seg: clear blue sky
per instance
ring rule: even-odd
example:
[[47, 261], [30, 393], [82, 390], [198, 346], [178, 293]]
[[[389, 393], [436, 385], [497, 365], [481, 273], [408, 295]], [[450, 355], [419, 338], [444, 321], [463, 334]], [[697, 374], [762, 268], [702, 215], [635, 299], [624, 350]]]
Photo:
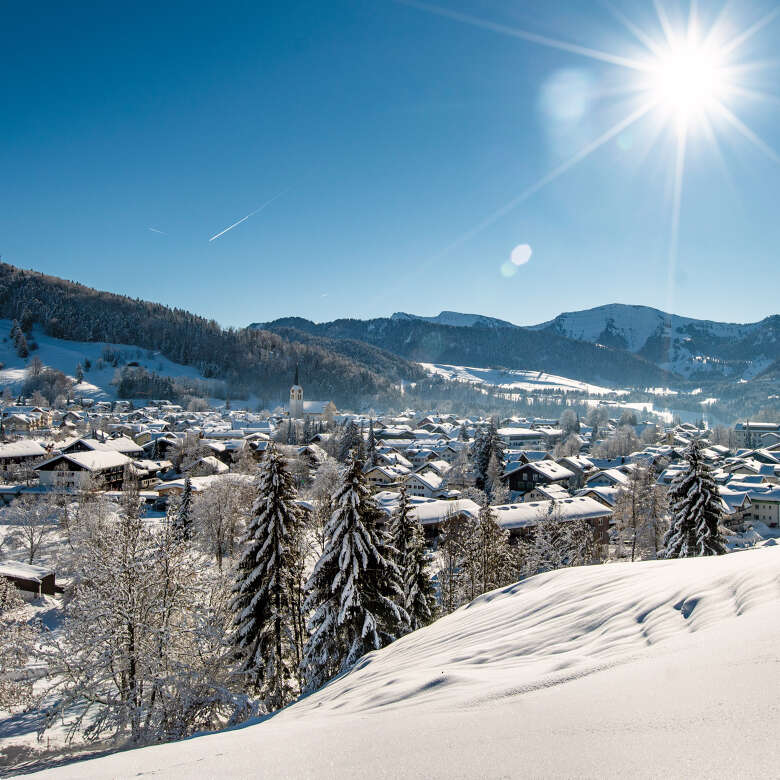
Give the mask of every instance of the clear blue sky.
[[[0, 147], [0, 252], [6, 261], [105, 289], [176, 305], [236, 326], [293, 314], [315, 319], [381, 316], [399, 310], [431, 315], [442, 309], [484, 313], [522, 323], [540, 322], [558, 313], [615, 301], [673, 308], [686, 315], [748, 322], [779, 310], [780, 164], [725, 120], [713, 119], [714, 144], [701, 127], [688, 138], [676, 268], [669, 274], [676, 136], [655, 111], [480, 230], [481, 223], [636, 108], [635, 71], [391, 0], [139, 3], [7, 3], [0, 24], [2, 133]], [[661, 27], [650, 2], [604, 4], [593, 0], [441, 0], [444, 8], [498, 25], [629, 57], [644, 51], [615, 10], [660, 42]], [[771, 148], [780, 150], [778, 67], [770, 65], [780, 42], [780, 18], [772, 19], [735, 52], [731, 61], [766, 63], [740, 75], [744, 86], [774, 94], [774, 100], [731, 95], [728, 107]], [[720, 29], [737, 35], [775, 7], [774, 0], [746, 0], [726, 7]], [[518, 243], [532, 246], [532, 259], [507, 278], [500, 270]], [[213, 241], [208, 239], [279, 194], [266, 208]], [[666, 1], [671, 26], [681, 26], [685, 5]], [[701, 11], [710, 23], [721, 6], [700, 0]]]

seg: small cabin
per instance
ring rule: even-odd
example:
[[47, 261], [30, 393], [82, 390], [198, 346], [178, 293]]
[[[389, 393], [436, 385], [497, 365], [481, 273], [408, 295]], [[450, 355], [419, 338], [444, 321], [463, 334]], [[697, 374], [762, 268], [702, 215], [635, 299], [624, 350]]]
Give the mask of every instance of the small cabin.
[[54, 570], [42, 567], [9, 560], [0, 561], [0, 577], [9, 581], [24, 594], [36, 598], [45, 595], [54, 595], [58, 592], [55, 582], [55, 574]]

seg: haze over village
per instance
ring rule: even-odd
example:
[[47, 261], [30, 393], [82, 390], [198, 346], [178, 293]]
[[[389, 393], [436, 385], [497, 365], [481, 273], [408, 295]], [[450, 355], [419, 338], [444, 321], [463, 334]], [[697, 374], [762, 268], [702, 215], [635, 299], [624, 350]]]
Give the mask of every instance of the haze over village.
[[780, 337], [777, 199], [780, 194], [775, 47], [780, 13], [770, 0], [733, 4], [563, 0], [553, 6], [472, 0], [310, 4], [296, 1], [282, 6], [175, 6], [13, 8], [0, 28], [7, 71], [0, 93], [9, 111], [0, 158], [0, 361], [0, 777], [439, 777], [770, 777], [778, 774], [777, 668], [780, 655]]

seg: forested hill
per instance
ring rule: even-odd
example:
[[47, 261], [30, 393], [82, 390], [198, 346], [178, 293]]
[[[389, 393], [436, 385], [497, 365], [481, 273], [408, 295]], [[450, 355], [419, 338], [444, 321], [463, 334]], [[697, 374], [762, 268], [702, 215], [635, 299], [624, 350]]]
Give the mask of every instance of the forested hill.
[[665, 385], [674, 380], [672, 375], [649, 361], [626, 350], [578, 341], [557, 333], [517, 327], [487, 327], [475, 324], [468, 328], [446, 325], [413, 318], [380, 318], [368, 320], [343, 319], [317, 324], [301, 318], [290, 317], [263, 324], [255, 324], [249, 327], [269, 330], [294, 337], [294, 330], [327, 339], [347, 339], [366, 343], [394, 353], [408, 360], [482, 367], [500, 366], [505, 368], [544, 371], [584, 381], [614, 385], [651, 386]]
[[269, 406], [286, 400], [296, 364], [300, 365], [301, 381], [306, 385], [307, 397], [331, 399], [339, 406], [354, 406], [395, 396], [394, 385], [402, 380], [420, 380], [426, 376], [419, 366], [373, 346], [340, 344], [336, 350], [330, 349], [327, 340], [310, 338], [292, 341], [282, 335], [259, 329], [223, 329], [218, 323], [183, 310], [98, 290], [58, 278], [0, 263], [0, 318], [16, 319], [24, 325], [38, 324], [51, 336], [67, 340], [122, 343], [159, 351], [173, 362], [196, 367], [205, 377], [225, 380], [232, 398], [254, 393]]

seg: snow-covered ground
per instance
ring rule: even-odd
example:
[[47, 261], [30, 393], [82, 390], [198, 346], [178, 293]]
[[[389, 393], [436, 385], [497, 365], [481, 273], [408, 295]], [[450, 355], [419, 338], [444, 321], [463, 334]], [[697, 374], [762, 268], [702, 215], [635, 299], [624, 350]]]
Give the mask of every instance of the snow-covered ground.
[[449, 380], [491, 385], [508, 390], [541, 391], [573, 391], [587, 393], [592, 395], [623, 394], [627, 392], [608, 388], [542, 372], [522, 370], [502, 370], [444, 364], [419, 363], [425, 370], [432, 374], [441, 376]]
[[554, 571], [478, 598], [475, 602], [382, 650], [364, 657], [351, 672], [264, 722], [178, 743], [136, 750], [49, 770], [41, 776], [83, 778], [127, 777], [152, 774], [164, 777], [533, 777], [548, 776], [719, 777], [776, 776], [780, 762], [778, 734], [778, 670], [780, 662], [780, 545], [713, 558], [608, 565]]
[[111, 400], [116, 398], [116, 387], [112, 384], [117, 370], [110, 362], [103, 361], [105, 350], [115, 353], [122, 353], [126, 362], [135, 362], [151, 371], [164, 376], [177, 377], [202, 378], [197, 369], [172, 362], [156, 351], [145, 350], [133, 345], [113, 344], [101, 342], [79, 342], [53, 338], [44, 334], [40, 328], [34, 328], [32, 336], [27, 342], [34, 341], [40, 346], [25, 359], [19, 358], [8, 335], [12, 324], [10, 320], [0, 319], [0, 361], [4, 366], [0, 373], [0, 392], [7, 386], [17, 393], [24, 380], [25, 369], [34, 356], [38, 356], [44, 365], [61, 371], [74, 380], [77, 365], [88, 360], [92, 363], [90, 369], [84, 372], [84, 381], [74, 387], [73, 394], [77, 396], [91, 397], [97, 400]]

